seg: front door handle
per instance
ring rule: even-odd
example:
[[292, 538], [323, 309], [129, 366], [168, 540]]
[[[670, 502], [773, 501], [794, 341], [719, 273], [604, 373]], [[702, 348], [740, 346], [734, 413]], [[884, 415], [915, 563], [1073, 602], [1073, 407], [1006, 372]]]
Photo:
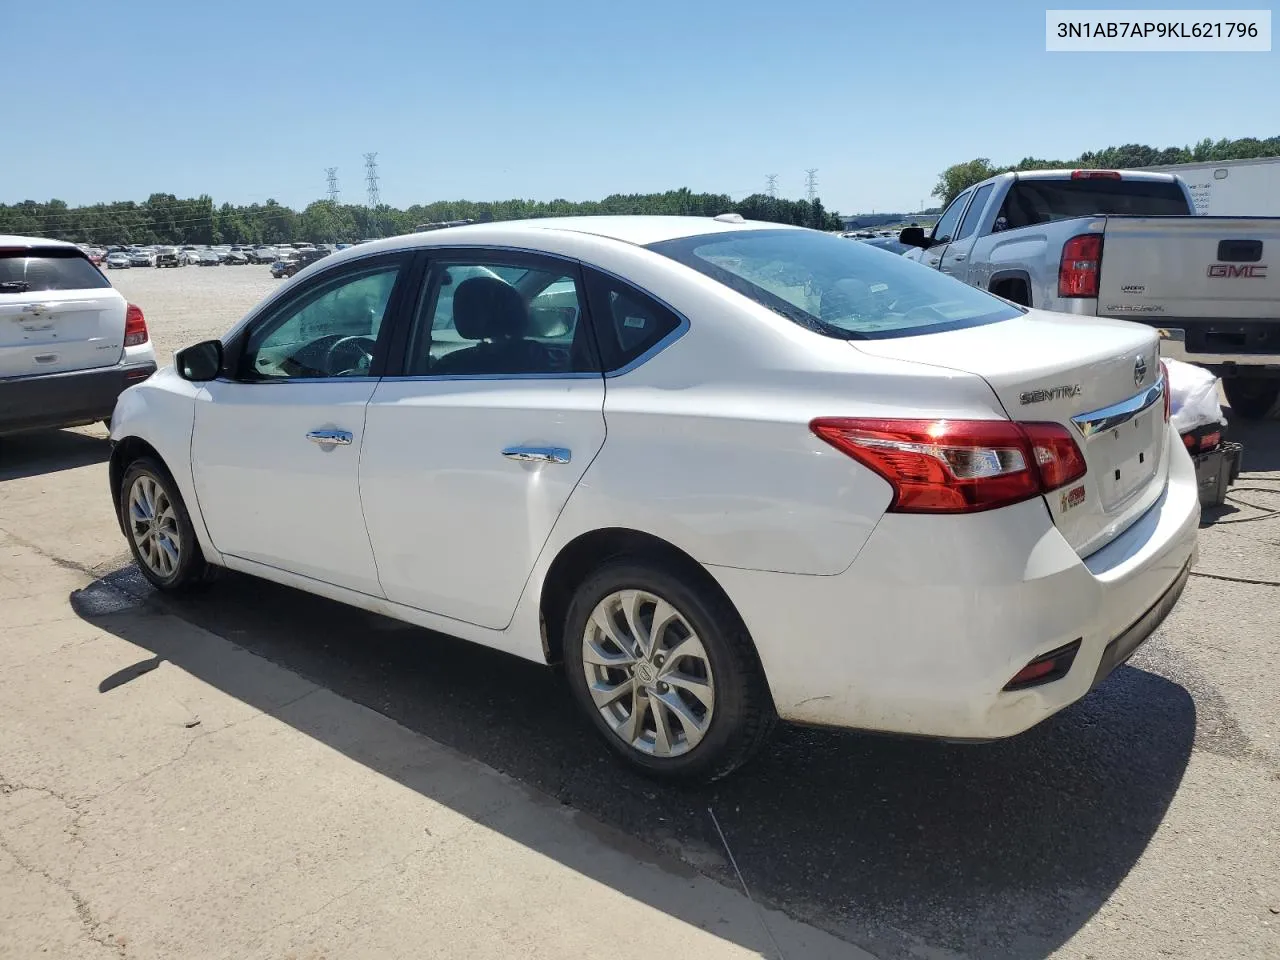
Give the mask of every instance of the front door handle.
[[966, 259], [966, 255], [962, 254], [958, 254], [953, 257], [953, 260], [957, 262], [961, 262]]
[[568, 464], [571, 460], [571, 451], [567, 448], [551, 447], [513, 446], [503, 450], [502, 455], [509, 459], [524, 462], [546, 462], [560, 464]]
[[315, 443], [323, 445], [351, 445], [354, 435], [348, 431], [333, 429], [320, 429], [311, 431], [306, 434], [307, 439]]
[[936, 266], [940, 262], [940, 258], [934, 257], [929, 259], [929, 264], [932, 266]]

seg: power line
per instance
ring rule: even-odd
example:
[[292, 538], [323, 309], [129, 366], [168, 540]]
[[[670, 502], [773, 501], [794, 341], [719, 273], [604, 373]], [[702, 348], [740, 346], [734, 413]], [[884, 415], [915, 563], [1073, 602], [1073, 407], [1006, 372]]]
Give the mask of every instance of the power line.
[[806, 170], [806, 176], [805, 180], [806, 186], [806, 194], [808, 201], [812, 203], [817, 198], [817, 168], [811, 168]]
[[766, 176], [767, 188], [767, 192], [770, 197], [776, 199], [777, 193], [777, 186], [778, 174], [770, 174]]
[[339, 188], [337, 174], [338, 167], [329, 167], [325, 169], [327, 181], [327, 191], [330, 204], [337, 204], [340, 192]]

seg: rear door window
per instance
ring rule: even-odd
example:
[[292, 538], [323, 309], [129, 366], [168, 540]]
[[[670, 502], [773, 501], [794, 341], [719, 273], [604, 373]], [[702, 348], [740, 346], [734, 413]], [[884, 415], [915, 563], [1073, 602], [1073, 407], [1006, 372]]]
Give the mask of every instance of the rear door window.
[[110, 282], [79, 250], [17, 248], [13, 249], [0, 248], [0, 294], [92, 289], [110, 287]]
[[1001, 210], [1000, 229], [1012, 229], [1079, 217], [1106, 215], [1158, 216], [1186, 216], [1194, 214], [1180, 188], [1175, 182], [1103, 179], [1058, 180], [1024, 179], [1013, 184]]

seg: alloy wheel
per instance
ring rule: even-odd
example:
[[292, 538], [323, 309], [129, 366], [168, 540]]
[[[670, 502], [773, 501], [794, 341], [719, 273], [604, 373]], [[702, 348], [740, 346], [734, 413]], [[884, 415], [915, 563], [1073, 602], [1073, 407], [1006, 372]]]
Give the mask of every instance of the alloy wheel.
[[608, 595], [595, 606], [582, 637], [582, 658], [588, 691], [598, 711], [614, 734], [636, 751], [655, 757], [677, 757], [697, 747], [708, 731], [715, 709], [714, 677], [706, 649], [686, 618], [672, 604], [655, 594], [640, 590], [619, 590]]
[[163, 579], [171, 578], [178, 568], [181, 558], [181, 541], [176, 510], [171, 499], [160, 483], [150, 476], [143, 474], [136, 478], [130, 490], [128, 507], [129, 531], [139, 557], [152, 573]]

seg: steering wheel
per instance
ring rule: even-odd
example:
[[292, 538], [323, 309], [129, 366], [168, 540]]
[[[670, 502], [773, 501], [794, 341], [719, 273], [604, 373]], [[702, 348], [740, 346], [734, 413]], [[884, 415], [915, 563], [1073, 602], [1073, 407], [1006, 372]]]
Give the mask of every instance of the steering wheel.
[[331, 376], [365, 375], [368, 371], [376, 344], [375, 338], [362, 335], [341, 336], [329, 346], [324, 355], [324, 369], [332, 371]]

